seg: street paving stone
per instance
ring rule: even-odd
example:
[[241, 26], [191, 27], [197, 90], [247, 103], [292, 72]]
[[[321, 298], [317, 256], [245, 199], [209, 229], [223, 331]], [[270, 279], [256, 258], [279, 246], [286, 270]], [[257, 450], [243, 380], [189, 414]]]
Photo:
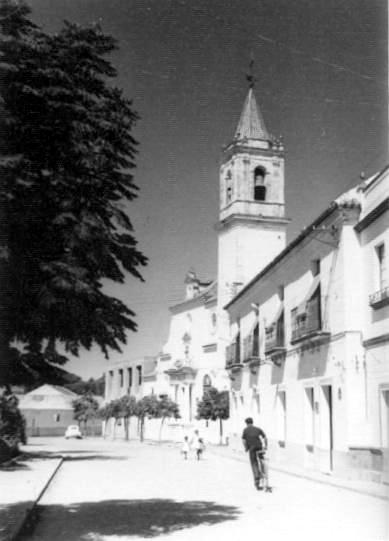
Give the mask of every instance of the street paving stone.
[[241, 536], [258, 537], [268, 540], [324, 540], [383, 541], [389, 539], [388, 502], [371, 496], [313, 482], [277, 472], [272, 472], [273, 493], [258, 492], [254, 489], [249, 464], [211, 453], [205, 453], [204, 460], [196, 461], [193, 455], [186, 462], [176, 446], [141, 444], [137, 442], [83, 441], [72, 444], [67, 451], [68, 456], [40, 503], [38, 519], [35, 529], [26, 539], [33, 541], [119, 541], [155, 538], [159, 540], [183, 541], [240, 540]]

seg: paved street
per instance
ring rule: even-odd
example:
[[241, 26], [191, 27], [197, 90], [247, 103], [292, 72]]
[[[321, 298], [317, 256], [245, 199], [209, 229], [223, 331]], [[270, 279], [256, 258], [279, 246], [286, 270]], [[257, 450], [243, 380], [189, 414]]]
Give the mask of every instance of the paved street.
[[294, 539], [335, 540], [388, 540], [388, 502], [377, 498], [312, 482], [281, 473], [272, 473], [273, 494], [254, 491], [249, 465], [235, 460], [206, 453], [203, 461], [185, 460], [174, 446], [117, 442], [82, 441], [64, 442], [56, 448], [67, 452], [69, 458], [63, 463], [55, 480], [40, 502], [38, 523], [33, 533], [25, 538], [34, 541], [87, 541], [139, 539], [155, 537], [161, 540], [235, 540], [244, 534], [268, 540]]

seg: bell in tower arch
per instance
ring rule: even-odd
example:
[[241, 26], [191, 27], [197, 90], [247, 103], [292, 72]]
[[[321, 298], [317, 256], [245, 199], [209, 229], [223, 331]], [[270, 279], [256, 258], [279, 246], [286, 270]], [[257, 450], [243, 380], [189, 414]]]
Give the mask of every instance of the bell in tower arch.
[[254, 201], [266, 201], [266, 188], [265, 183], [266, 169], [262, 166], [257, 166], [254, 170]]

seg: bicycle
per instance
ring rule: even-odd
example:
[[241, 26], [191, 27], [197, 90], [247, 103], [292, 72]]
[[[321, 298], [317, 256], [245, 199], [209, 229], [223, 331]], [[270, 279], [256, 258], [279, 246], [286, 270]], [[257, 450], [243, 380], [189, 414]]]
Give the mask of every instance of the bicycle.
[[[265, 455], [266, 449], [257, 451], [257, 458], [259, 467], [260, 477], [259, 482], [257, 487], [259, 491], [260, 490], [264, 489], [265, 492], [272, 492], [272, 488], [269, 484], [269, 479], [268, 470], [267, 459]], [[261, 485], [262, 482], [262, 487]]]

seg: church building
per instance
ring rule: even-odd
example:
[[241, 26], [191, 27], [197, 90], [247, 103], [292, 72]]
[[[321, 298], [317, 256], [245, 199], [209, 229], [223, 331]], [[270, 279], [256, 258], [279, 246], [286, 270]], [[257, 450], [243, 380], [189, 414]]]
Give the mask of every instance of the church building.
[[[230, 417], [226, 429], [230, 445], [238, 451], [242, 448], [240, 439], [245, 417], [252, 416], [268, 435], [270, 460], [284, 464], [284, 468], [302, 468], [354, 478], [389, 482], [389, 288], [387, 263], [389, 240], [389, 168], [362, 182], [336, 199], [290, 243], [286, 245], [286, 229], [289, 221], [285, 213], [284, 182], [284, 150], [282, 142], [269, 135], [254, 95], [253, 78], [249, 76], [250, 86], [234, 136], [222, 153], [219, 180], [219, 208], [216, 229], [218, 240], [218, 274], [213, 280], [201, 280], [193, 270], [187, 273], [183, 300], [170, 308], [171, 318], [168, 339], [143, 380], [142, 394], [167, 395], [179, 404], [181, 419], [170, 423], [169, 437], [177, 439], [196, 426], [197, 403], [210, 386], [230, 391]], [[108, 367], [107, 378], [115, 382], [115, 367]], [[214, 440], [211, 429], [205, 437]]]
[[[183, 300], [170, 308], [171, 318], [168, 338], [156, 360], [155, 366], [149, 378], [145, 376], [142, 387], [142, 395], [153, 392], [158, 395], [167, 395], [178, 403], [181, 415], [180, 424], [188, 429], [194, 426], [198, 402], [207, 388], [213, 386], [221, 390], [230, 390], [230, 381], [225, 366], [225, 350], [231, 340], [229, 319], [224, 307], [234, 296], [258, 271], [264, 267], [286, 246], [286, 227], [289, 221], [285, 216], [284, 181], [284, 151], [282, 142], [270, 136], [256, 101], [252, 78], [234, 136], [223, 152], [219, 178], [220, 202], [216, 230], [218, 238], [218, 262], [217, 277], [210, 280], [201, 280], [192, 269], [185, 278], [185, 294]], [[107, 392], [106, 400], [114, 398], [131, 388], [116, 382], [124, 380], [131, 363], [124, 362], [109, 366], [106, 374], [108, 391], [117, 388], [123, 392]]]
[[178, 403], [182, 417], [180, 422], [184, 429], [195, 426], [196, 406], [206, 389], [213, 386], [221, 390], [230, 390], [230, 381], [225, 366], [225, 348], [230, 342], [230, 326], [227, 312], [223, 308], [234, 296], [258, 271], [264, 267], [284, 248], [286, 241], [286, 226], [289, 221], [285, 216], [284, 183], [284, 151], [281, 141], [277, 141], [269, 135], [255, 98], [253, 87], [251, 83], [233, 139], [223, 152], [220, 170], [220, 195], [219, 216], [216, 228], [218, 239], [218, 265], [217, 280], [201, 282], [193, 271], [188, 272], [185, 280], [186, 296], [181, 302], [170, 308], [171, 320], [168, 339], [157, 362], [156, 381], [153, 388], [157, 394], [166, 394]]

